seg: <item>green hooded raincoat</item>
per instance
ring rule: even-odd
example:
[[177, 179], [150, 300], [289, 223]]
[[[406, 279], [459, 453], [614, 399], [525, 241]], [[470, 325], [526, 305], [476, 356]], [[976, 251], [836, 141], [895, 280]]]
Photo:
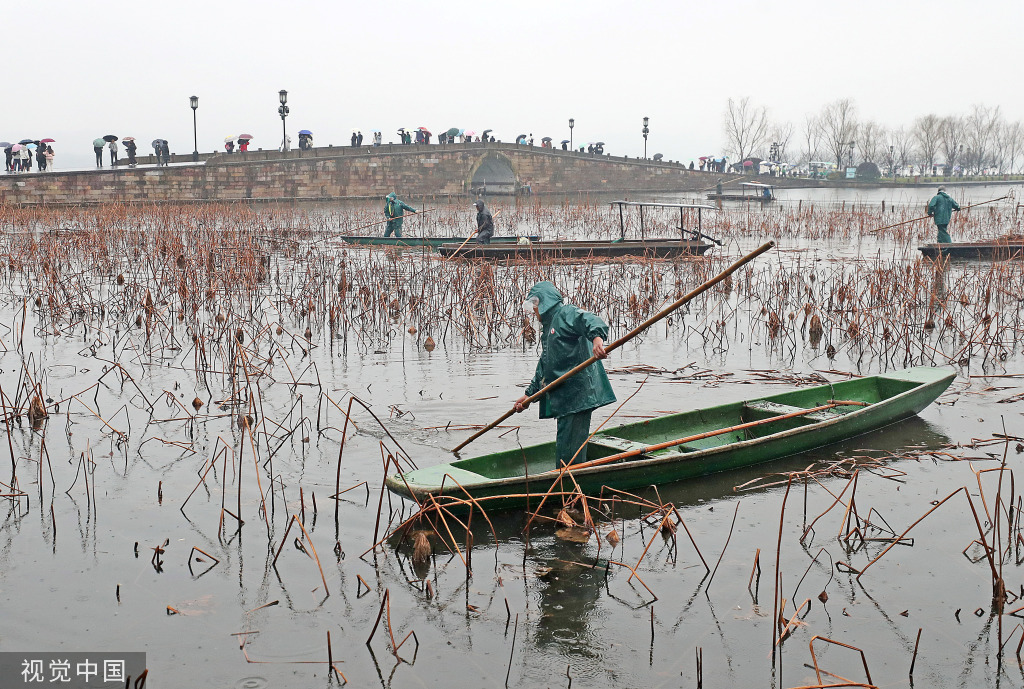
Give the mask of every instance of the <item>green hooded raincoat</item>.
[[415, 209], [398, 199], [394, 193], [390, 193], [385, 197], [384, 210], [385, 216], [388, 220], [386, 228], [385, 236], [389, 236], [393, 233], [398, 237], [402, 236], [401, 230], [403, 222], [403, 216], [405, 211], [416, 213]]
[[[564, 303], [561, 295], [551, 282], [537, 283], [530, 291], [529, 297], [538, 297], [542, 328], [542, 353], [533, 378], [526, 391], [527, 396], [533, 394], [592, 355], [592, 340], [597, 337], [607, 340], [609, 329], [607, 324], [594, 314]], [[539, 399], [539, 418], [557, 418], [597, 408], [612, 403], [616, 400], [602, 362], [597, 361]]]
[[944, 191], [940, 191], [931, 199], [928, 205], [928, 214], [933, 216], [934, 221], [937, 226], [947, 226], [951, 219], [952, 211], [960, 209], [960, 206], [949, 196]]

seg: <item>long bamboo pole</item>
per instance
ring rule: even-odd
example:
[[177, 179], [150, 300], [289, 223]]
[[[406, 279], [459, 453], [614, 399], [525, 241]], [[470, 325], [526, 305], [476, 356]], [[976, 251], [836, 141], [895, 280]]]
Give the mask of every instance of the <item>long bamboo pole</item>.
[[[906, 224], [927, 219], [932, 216], [926, 215], [897, 223], [870, 231], [876, 233]], [[1009, 195], [982, 202], [961, 206], [959, 210], [967, 210], [971, 208], [992, 203], [998, 201], [1009, 198]]]
[[[654, 324], [660, 321], [682, 306], [720, 282], [744, 265], [774, 247], [775, 241], [770, 241], [738, 260], [717, 276], [699, 286], [606, 347], [605, 351], [609, 353], [620, 347]], [[598, 360], [596, 356], [592, 356], [527, 398], [525, 406], [538, 399]], [[451, 452], [457, 452], [471, 442], [516, 413], [514, 407], [503, 415], [455, 447]]]
[[387, 218], [362, 225], [342, 233], [336, 233], [313, 241], [312, 243], [323, 241], [340, 236], [345, 236], [366, 228], [388, 222], [394, 219], [399, 219], [415, 215], [424, 215], [437, 209], [426, 209], [421, 211], [409, 212], [394, 218]]

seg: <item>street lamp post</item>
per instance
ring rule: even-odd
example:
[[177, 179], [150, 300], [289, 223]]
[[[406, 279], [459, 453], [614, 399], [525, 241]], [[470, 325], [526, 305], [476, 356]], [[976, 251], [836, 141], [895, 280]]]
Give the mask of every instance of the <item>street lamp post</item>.
[[890, 153], [890, 157], [891, 177], [895, 180], [895, 150], [893, 145], [890, 145], [889, 149]]
[[199, 162], [199, 155], [197, 141], [197, 128], [196, 113], [198, 106], [198, 97], [194, 95], [190, 97], [190, 106], [193, 111], [194, 137], [194, 143], [193, 162]]
[[282, 89], [279, 93], [279, 97], [280, 105], [278, 109], [278, 112], [282, 120], [282, 130], [283, 134], [282, 143], [282, 152], [288, 151], [286, 127], [286, 118], [289, 113], [289, 109], [287, 105], [287, 91]]
[[848, 166], [851, 167], [853, 166], [853, 156], [855, 144], [855, 141], [849, 141], [849, 159]]
[[647, 141], [649, 133], [649, 118], [645, 116], [643, 119], [643, 127], [642, 132], [644, 140], [644, 158], [647, 159]]
[[570, 151], [574, 150], [573, 145], [573, 138], [574, 118], [569, 118], [568, 123], [570, 131]]

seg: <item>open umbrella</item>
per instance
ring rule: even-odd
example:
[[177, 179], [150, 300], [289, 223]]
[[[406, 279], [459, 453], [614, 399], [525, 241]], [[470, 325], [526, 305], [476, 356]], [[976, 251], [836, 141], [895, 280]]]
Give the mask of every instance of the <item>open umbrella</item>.
[[563, 140], [559, 143], [564, 144], [572, 143], [569, 141], [571, 140]]
[[51, 143], [55, 142], [55, 139], [51, 138], [45, 138], [40, 140], [40, 143]]
[[233, 135], [229, 135], [224, 138], [225, 143], [234, 141], [236, 137]]
[[552, 137], [544, 137], [540, 140], [543, 142], [551, 141], [553, 140]]
[[34, 142], [30, 142], [32, 143], [25, 144], [25, 147], [29, 149], [34, 149], [38, 146]]
[[449, 137], [459, 136], [461, 130], [456, 127], [454, 127], [447, 130], [445, 134]]
[[158, 145], [167, 143], [167, 140], [161, 139], [157, 138], [159, 139], [154, 139], [151, 143], [152, 147], [156, 148]]
[[237, 138], [240, 140], [244, 139], [246, 140], [250, 140], [254, 138], [252, 134], [246, 134], [242, 133], [244, 134], [239, 134]]
[[465, 131], [464, 134], [466, 136], [472, 136], [476, 134], [475, 131]]
[[24, 139], [17, 142], [22, 145], [26, 145], [30, 143], [34, 143], [35, 140], [31, 139]]
[[601, 141], [593, 143], [596, 146], [603, 146], [606, 144], [603, 142], [599, 142]]
[[491, 129], [487, 129], [482, 132], [483, 135], [489, 135], [493, 130]]
[[[135, 137], [129, 136], [124, 136], [126, 137], [122, 137], [122, 141], [134, 141], [135, 139]], [[41, 143], [43, 142], [41, 139]]]
[[9, 142], [3, 141], [5, 142], [0, 142], [0, 148], [4, 148], [5, 149], [12, 146], [13, 144]]
[[516, 137], [517, 142], [518, 141], [521, 139], [525, 139], [527, 138], [527, 134], [523, 133]]
[[10, 148], [12, 148], [12, 152], [19, 152], [24, 147], [20, 144], [15, 144]]
[[308, 129], [304, 129], [299, 131], [299, 135], [313, 136], [312, 132]]
[[106, 141], [102, 138], [98, 138], [93, 140], [93, 146], [102, 148], [105, 145]]
[[104, 141], [109, 142], [117, 141], [118, 137], [114, 135], [106, 135], [102, 137]]

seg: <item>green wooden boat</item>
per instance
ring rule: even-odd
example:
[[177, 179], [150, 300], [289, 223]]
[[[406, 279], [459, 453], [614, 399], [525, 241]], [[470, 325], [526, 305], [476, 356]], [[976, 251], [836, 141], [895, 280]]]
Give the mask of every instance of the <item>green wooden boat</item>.
[[[385, 246], [418, 247], [430, 247], [436, 249], [442, 245], [454, 243], [460, 244], [466, 241], [466, 237], [415, 237], [407, 236], [399, 238], [394, 236], [384, 237], [379, 235], [375, 236], [349, 235], [339, 235], [332, 238], [351, 244], [362, 245]], [[515, 245], [520, 237], [513, 236], [495, 236], [491, 238], [491, 243]], [[540, 236], [532, 235], [528, 237], [531, 242], [537, 241]], [[471, 239], [467, 242], [467, 246], [473, 246], [473, 240]]]
[[[696, 410], [606, 429], [593, 436], [586, 449], [586, 458], [578, 457], [571, 472], [584, 494], [597, 494], [605, 487], [630, 490], [753, 465], [805, 452], [881, 428], [917, 414], [945, 391], [956, 375], [940, 368], [919, 367]], [[452, 462], [388, 477], [385, 484], [395, 493], [422, 501], [429, 495], [466, 499], [466, 492], [486, 507], [517, 508], [546, 494], [559, 475], [552, 442]], [[573, 486], [567, 478], [563, 481], [567, 490]]]

